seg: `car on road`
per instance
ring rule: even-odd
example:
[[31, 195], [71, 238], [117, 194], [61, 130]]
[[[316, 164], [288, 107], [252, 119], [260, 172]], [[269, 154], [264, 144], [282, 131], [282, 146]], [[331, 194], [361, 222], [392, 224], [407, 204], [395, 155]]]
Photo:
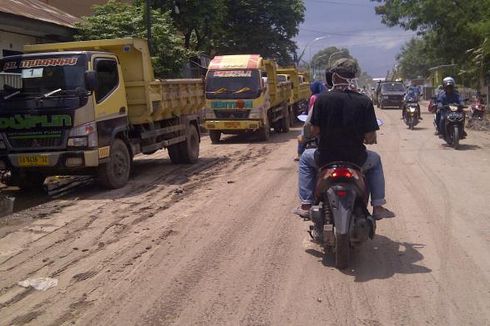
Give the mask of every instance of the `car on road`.
[[402, 82], [391, 81], [389, 82], [383, 82], [378, 85], [379, 89], [377, 101], [377, 106], [382, 109], [390, 107], [393, 108], [402, 108], [405, 91], [405, 87]]

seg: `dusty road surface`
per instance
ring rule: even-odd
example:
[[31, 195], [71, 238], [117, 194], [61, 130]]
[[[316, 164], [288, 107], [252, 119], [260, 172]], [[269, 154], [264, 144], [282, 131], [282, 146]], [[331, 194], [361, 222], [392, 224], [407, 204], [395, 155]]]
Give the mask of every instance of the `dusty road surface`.
[[[388, 205], [398, 217], [378, 223], [378, 236], [355, 252], [349, 270], [334, 270], [329, 260], [322, 260], [320, 249], [310, 244], [306, 232], [308, 224], [290, 213], [297, 203], [297, 167], [294, 159], [296, 131], [286, 135], [274, 135], [268, 143], [251, 143], [236, 137], [226, 138], [224, 144], [212, 145], [204, 138], [200, 163], [194, 166], [172, 166], [164, 152], [136, 161], [135, 174], [128, 186], [116, 191], [102, 191], [94, 186], [62, 199], [53, 200], [23, 211], [4, 221], [0, 231], [0, 325], [349, 325], [490, 325], [490, 138], [488, 134], [470, 131], [459, 152], [448, 148], [433, 135], [431, 116], [427, 114], [416, 130], [410, 131], [401, 123], [399, 110], [376, 111], [385, 122], [375, 150], [382, 154], [387, 182]], [[16, 282], [35, 277], [58, 278], [58, 285], [44, 292], [20, 287]]]

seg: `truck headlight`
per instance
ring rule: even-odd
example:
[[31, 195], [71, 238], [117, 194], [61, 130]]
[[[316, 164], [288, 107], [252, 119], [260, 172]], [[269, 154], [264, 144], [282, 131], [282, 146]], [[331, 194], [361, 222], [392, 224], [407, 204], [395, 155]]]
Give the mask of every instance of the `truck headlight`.
[[68, 147], [98, 147], [97, 127], [95, 122], [91, 122], [79, 126], [74, 128], [70, 130], [68, 141]]
[[255, 108], [250, 111], [249, 118], [252, 119], [261, 119], [262, 117], [262, 108]]
[[214, 110], [210, 109], [206, 109], [205, 112], [205, 119], [216, 119], [216, 116]]

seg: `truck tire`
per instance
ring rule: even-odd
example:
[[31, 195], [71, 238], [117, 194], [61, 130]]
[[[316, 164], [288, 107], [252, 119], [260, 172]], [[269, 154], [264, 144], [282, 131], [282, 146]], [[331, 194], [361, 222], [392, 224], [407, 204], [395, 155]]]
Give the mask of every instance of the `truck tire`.
[[266, 118], [266, 120], [265, 125], [261, 128], [257, 130], [257, 135], [259, 140], [261, 141], [265, 141], [269, 140], [270, 136], [270, 127], [268, 118]]
[[200, 143], [199, 134], [195, 126], [192, 123], [189, 127], [189, 131], [186, 140], [183, 142], [172, 145], [168, 147], [168, 151], [171, 161], [175, 164], [192, 164], [197, 162], [199, 157], [199, 151]]
[[211, 130], [210, 129], [209, 134], [212, 144], [216, 144], [220, 142], [221, 135], [221, 131]]
[[124, 187], [128, 182], [131, 170], [131, 159], [129, 151], [125, 143], [120, 139], [115, 138], [110, 150], [109, 162], [105, 163], [98, 167], [97, 172], [97, 183], [105, 188], [114, 189]]
[[287, 106], [285, 108], [283, 111], [283, 117], [281, 121], [281, 132], [286, 133], [290, 131], [290, 106], [285, 105]]
[[296, 114], [297, 110], [294, 108], [299, 104], [296, 104], [292, 107], [291, 108], [289, 114], [290, 127], [293, 127], [295, 125], [296, 121]]
[[19, 187], [22, 190], [42, 190], [43, 186], [46, 176], [40, 173], [34, 172], [17, 172], [11, 171], [11, 177], [9, 178], [8, 185], [15, 186]]

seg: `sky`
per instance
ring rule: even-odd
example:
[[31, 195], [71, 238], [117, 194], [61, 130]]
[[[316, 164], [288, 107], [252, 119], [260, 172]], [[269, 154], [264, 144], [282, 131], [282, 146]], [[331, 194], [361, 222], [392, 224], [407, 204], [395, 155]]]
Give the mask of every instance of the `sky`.
[[416, 34], [397, 27], [391, 28], [381, 23], [381, 16], [376, 15], [374, 9], [376, 3], [369, 0], [304, 0], [306, 10], [304, 23], [300, 25], [300, 31], [296, 39], [299, 55], [305, 48], [304, 60], [309, 61], [315, 53], [330, 46], [347, 48], [354, 57], [358, 59], [362, 70], [367, 72], [373, 77], [384, 77], [387, 71], [392, 69], [395, 63], [395, 58], [404, 43], [411, 39]]

